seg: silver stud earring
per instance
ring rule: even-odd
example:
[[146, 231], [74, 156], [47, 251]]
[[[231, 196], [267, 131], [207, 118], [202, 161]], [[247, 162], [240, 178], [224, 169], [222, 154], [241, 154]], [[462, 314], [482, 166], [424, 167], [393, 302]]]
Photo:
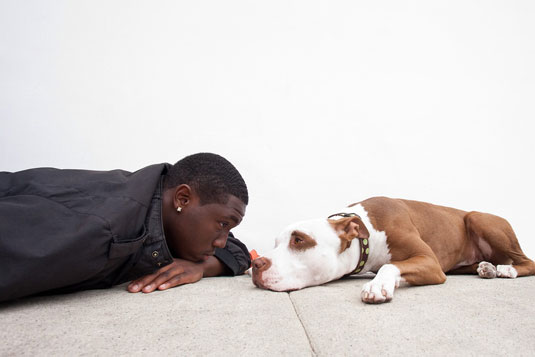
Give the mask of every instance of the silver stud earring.
[[181, 212], [182, 211], [182, 207], [178, 206], [180, 207], [177, 207], [177, 212]]

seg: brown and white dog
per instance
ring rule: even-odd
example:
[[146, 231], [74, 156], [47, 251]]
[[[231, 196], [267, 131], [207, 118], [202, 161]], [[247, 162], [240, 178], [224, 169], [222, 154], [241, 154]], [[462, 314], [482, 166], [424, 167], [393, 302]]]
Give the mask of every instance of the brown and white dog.
[[380, 303], [389, 301], [393, 298], [394, 290], [402, 281], [412, 285], [440, 284], [445, 282], [447, 274], [477, 274], [484, 278], [514, 278], [518, 276], [535, 275], [535, 262], [524, 256], [511, 225], [504, 219], [487, 213], [471, 212], [415, 201], [375, 197], [352, 205], [328, 218], [300, 222], [286, 228], [277, 238], [275, 248], [262, 257], [255, 259], [252, 265], [252, 278], [255, 286], [276, 291], [290, 291], [321, 284], [352, 274], [376, 273], [374, 278], [363, 286], [361, 297], [365, 303]]

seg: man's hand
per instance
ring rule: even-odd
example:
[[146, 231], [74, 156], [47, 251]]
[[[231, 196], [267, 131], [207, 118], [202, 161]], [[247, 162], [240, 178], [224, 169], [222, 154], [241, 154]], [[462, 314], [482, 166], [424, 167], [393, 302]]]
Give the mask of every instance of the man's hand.
[[180, 285], [197, 282], [203, 277], [203, 266], [202, 264], [180, 259], [173, 259], [172, 263], [160, 269], [154, 273], [143, 277], [133, 281], [128, 285], [128, 291], [133, 292], [137, 292], [141, 291], [145, 293], [149, 293], [157, 289], [159, 290], [163, 290]]
[[198, 263], [180, 259], [173, 259], [172, 263], [164, 267], [153, 273], [133, 281], [128, 286], [128, 291], [133, 293], [140, 292], [149, 293], [155, 290], [165, 290], [177, 286], [190, 283], [194, 283], [198, 281], [204, 276], [214, 276], [221, 275], [225, 270], [224, 265], [216, 258], [212, 256], [206, 262]]

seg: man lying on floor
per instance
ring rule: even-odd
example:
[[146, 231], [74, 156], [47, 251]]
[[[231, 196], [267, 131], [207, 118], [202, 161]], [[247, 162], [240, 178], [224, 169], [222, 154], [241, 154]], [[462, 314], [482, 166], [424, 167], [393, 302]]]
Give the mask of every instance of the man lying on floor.
[[42, 168], [16, 172], [0, 172], [0, 302], [39, 293], [65, 293], [88, 289], [105, 288], [133, 280], [128, 286], [128, 291], [148, 293], [198, 281], [203, 277], [242, 274], [250, 265], [249, 253], [245, 245], [233, 237], [229, 231], [241, 223], [248, 201], [248, 191], [242, 176], [232, 164], [222, 157], [214, 154], [202, 153], [189, 156], [172, 165], [160, 164], [149, 166], [132, 173], [120, 170], [107, 171], [65, 170]]

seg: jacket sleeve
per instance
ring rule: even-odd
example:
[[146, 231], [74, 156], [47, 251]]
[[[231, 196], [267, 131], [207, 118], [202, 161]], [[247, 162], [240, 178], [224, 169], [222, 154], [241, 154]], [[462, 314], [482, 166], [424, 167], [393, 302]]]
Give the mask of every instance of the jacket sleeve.
[[223, 264], [227, 266], [230, 273], [230, 275], [240, 275], [244, 273], [250, 266], [251, 262], [250, 255], [248, 250], [244, 243], [235, 238], [233, 234], [229, 232], [229, 234], [225, 248], [221, 249], [216, 247], [215, 255]]

